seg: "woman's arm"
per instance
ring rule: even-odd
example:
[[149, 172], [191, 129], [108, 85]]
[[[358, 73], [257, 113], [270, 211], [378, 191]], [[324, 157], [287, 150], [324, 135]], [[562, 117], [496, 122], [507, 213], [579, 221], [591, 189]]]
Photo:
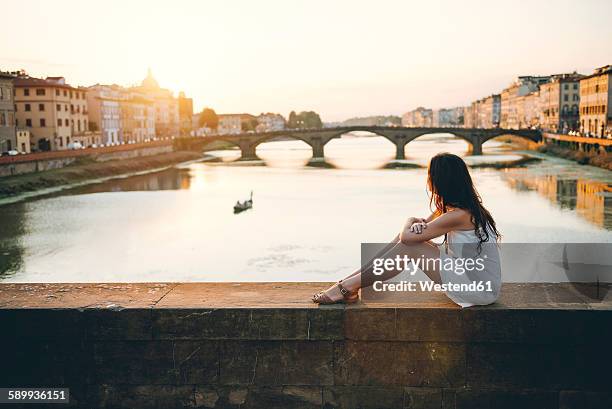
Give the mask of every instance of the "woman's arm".
[[406, 224], [402, 230], [399, 238], [401, 242], [405, 244], [425, 242], [445, 234], [452, 230], [463, 229], [468, 223], [471, 224], [469, 212], [459, 209], [457, 209], [434, 218], [432, 221], [425, 223], [425, 228], [419, 231], [415, 231]]

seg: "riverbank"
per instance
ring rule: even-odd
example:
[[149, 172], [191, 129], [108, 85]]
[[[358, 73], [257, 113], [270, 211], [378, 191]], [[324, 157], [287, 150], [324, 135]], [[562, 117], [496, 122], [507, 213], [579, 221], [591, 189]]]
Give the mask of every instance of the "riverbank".
[[79, 158], [72, 164], [63, 168], [0, 178], [0, 199], [39, 190], [107, 178], [120, 177], [131, 174], [142, 172], [162, 170], [170, 166], [189, 161], [200, 159], [203, 155], [193, 152], [184, 152], [180, 151], [150, 156], [100, 162], [88, 157]]
[[612, 155], [605, 153], [591, 151], [589, 152], [580, 151], [566, 148], [552, 144], [546, 144], [538, 148], [539, 152], [575, 161], [582, 165], [590, 165], [602, 168], [608, 170], [612, 170]]

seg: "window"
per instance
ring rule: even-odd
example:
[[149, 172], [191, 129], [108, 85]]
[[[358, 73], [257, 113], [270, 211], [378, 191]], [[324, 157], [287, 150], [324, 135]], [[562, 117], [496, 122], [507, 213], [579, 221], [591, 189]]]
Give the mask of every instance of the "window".
[[30, 112], [31, 110], [31, 105], [29, 104], [25, 104], [25, 110], [26, 112]]
[[39, 111], [45, 111], [45, 105], [41, 103], [41, 104], [38, 105]]
[[79, 133], [81, 130], [81, 122], [79, 119], [77, 122], [77, 129]]
[[55, 95], [58, 96], [60, 96], [60, 90], [58, 89], [55, 90]]
[[67, 96], [67, 92], [65, 89], [63, 92], [64, 97], [65, 96]]
[[59, 111], [57, 112], [61, 111], [61, 106], [62, 105], [58, 104], [56, 106], [56, 111]]
[[69, 121], [70, 120], [66, 119], [65, 119], [64, 123], [65, 121], [65, 126], [68, 127], [69, 125]]
[[569, 89], [569, 85], [568, 84], [564, 84], [564, 90], [568, 90]]
[[46, 120], [43, 118], [41, 118], [40, 121], [40, 127], [46, 127]]
[[566, 103], [569, 99], [569, 97], [566, 93], [564, 96], [564, 100]]
[[23, 93], [24, 96], [29, 96], [30, 94], [30, 90], [28, 88], [24, 88]]
[[39, 96], [44, 96], [46, 94], [46, 90], [41, 88], [37, 89], [36, 90], [36, 95]]
[[576, 90], [578, 89], [578, 83], [574, 83], [573, 85], [573, 89]]
[[26, 126], [28, 127], [32, 127], [32, 120], [30, 119], [26, 119]]
[[6, 126], [6, 117], [4, 112], [0, 112], [0, 126]]
[[68, 106], [66, 103], [65, 108], [66, 113], [68, 110]]
[[4, 99], [4, 88], [0, 87], [0, 100]]

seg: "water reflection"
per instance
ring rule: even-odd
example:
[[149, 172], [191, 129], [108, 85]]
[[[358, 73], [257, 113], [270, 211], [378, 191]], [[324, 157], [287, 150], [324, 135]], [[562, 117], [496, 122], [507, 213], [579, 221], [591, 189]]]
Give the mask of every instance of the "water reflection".
[[110, 192], [150, 191], [173, 190], [185, 190], [190, 188], [191, 184], [191, 178], [189, 169], [173, 168], [165, 171], [149, 174], [133, 176], [128, 178], [112, 180], [72, 190], [70, 193], [75, 194]]
[[15, 272], [21, 270], [23, 266], [24, 249], [22, 241], [26, 233], [25, 224], [26, 215], [24, 203], [20, 203], [10, 206], [6, 206], [2, 208], [2, 215], [0, 218], [0, 277], [10, 275]]
[[505, 173], [505, 179], [512, 188], [519, 191], [535, 191], [542, 196], [563, 209], [575, 210], [580, 216], [597, 226], [612, 230], [612, 188], [609, 183], [584, 179], [567, 179], [554, 175], [537, 176], [525, 171]]

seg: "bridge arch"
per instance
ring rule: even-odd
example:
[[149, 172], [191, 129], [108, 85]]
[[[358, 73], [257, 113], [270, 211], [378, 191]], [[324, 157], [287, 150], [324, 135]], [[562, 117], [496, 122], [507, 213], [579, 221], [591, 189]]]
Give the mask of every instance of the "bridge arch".
[[[288, 133], [284, 135], [268, 135], [252, 142], [255, 152], [256, 157], [276, 166], [282, 167], [288, 165], [292, 166], [301, 161], [304, 165], [308, 163], [314, 153], [314, 149], [311, 143], [305, 139]], [[284, 152], [282, 156], [274, 153], [279, 147], [271, 142], [286, 142], [280, 145]]]
[[[359, 129], [355, 130], [344, 130], [340, 132], [336, 132], [326, 141], [325, 148], [325, 159], [333, 165], [345, 168], [379, 168], [387, 164], [391, 158], [397, 155], [396, 146], [395, 141], [387, 135], [382, 132], [375, 132], [371, 130]], [[363, 155], [363, 152], [359, 153], [360, 150], [366, 150], [369, 155]]]

